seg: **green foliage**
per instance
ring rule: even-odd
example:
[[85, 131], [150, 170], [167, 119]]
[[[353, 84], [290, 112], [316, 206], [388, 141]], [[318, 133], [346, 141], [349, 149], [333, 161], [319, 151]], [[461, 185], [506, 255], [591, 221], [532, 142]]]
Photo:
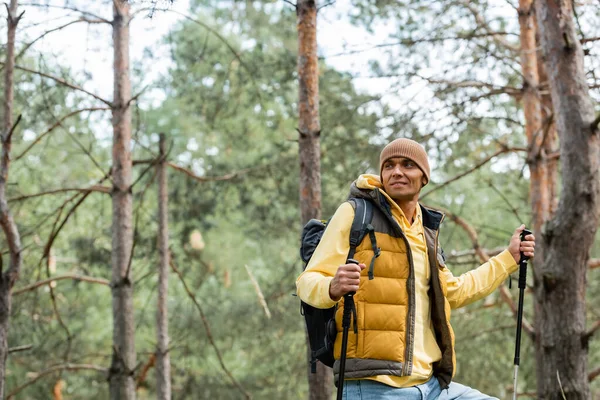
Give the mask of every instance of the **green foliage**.
[[[258, 2], [199, 0], [191, 3], [192, 18], [178, 24], [163, 40], [171, 46], [171, 69], [155, 84], [164, 99], [156, 108], [142, 98], [135, 110], [134, 160], [156, 158], [159, 132], [169, 139], [169, 160], [201, 178], [201, 182], [175, 169], [169, 169], [169, 234], [173, 261], [205, 315], [204, 321], [176, 274], [170, 274], [168, 307], [174, 398], [239, 399], [241, 394], [222, 367], [213, 343], [229, 373], [256, 399], [303, 398], [307, 395], [305, 334], [293, 283], [301, 268], [298, 252], [300, 225], [298, 186], [296, 16], [290, 4], [274, 0]], [[447, 82], [488, 79], [495, 87], [519, 87], [518, 60], [489, 37], [464, 38], [480, 31], [468, 10], [453, 3], [428, 2], [360, 1], [349, 9], [351, 21], [375, 32], [382, 22], [396, 27], [392, 38], [401, 44], [389, 47], [389, 59], [372, 62], [373, 74], [398, 76], [391, 90], [399, 93], [401, 105], [358, 91], [351, 75], [331, 68], [325, 59], [320, 63], [320, 94], [323, 218], [330, 216], [347, 195], [350, 183], [362, 172], [376, 173], [381, 144], [400, 136], [412, 137], [427, 145], [433, 168], [432, 182], [424, 189], [426, 205], [442, 207], [467, 220], [479, 233], [479, 244], [486, 249], [506, 245], [515, 227], [532, 219], [528, 202], [528, 171], [521, 155], [501, 155], [465, 177], [427, 194], [439, 184], [468, 170], [504, 146], [525, 147], [519, 103], [512, 97], [487, 93], [493, 88], [455, 87]], [[112, 350], [112, 302], [109, 286], [64, 279], [53, 290], [59, 321], [47, 286], [14, 297], [9, 346], [34, 345], [31, 350], [9, 355], [6, 385], [9, 391], [49, 367], [66, 362], [109, 367]], [[51, 248], [56, 272], [42, 255], [47, 240], [83, 194], [71, 191], [11, 203], [23, 237], [25, 262], [17, 288], [56, 275], [73, 273], [111, 280], [111, 195], [93, 192], [69, 218]], [[24, 157], [13, 162], [9, 198], [61, 188], [83, 188], [99, 182], [111, 165], [108, 114], [79, 113], [47, 136]], [[508, 307], [494, 295], [482, 308], [482, 301], [453, 313], [458, 358], [457, 380], [502, 398], [510, 397], [514, 343], [514, 319]], [[134, 168], [135, 246], [132, 263], [135, 286], [136, 347], [140, 372], [155, 349], [155, 310], [157, 279], [157, 201], [154, 168], [141, 163]], [[22, 132], [12, 152], [17, 155], [60, 117], [91, 102], [41, 78], [17, 74], [17, 112], [23, 113]], [[19, 393], [22, 398], [47, 399], [56, 380], [66, 380], [65, 398], [108, 398], [106, 376], [92, 371], [52, 373]], [[445, 220], [441, 239], [455, 275], [477, 266], [472, 258], [455, 258], [453, 252], [472, 248], [470, 237], [450, 219]], [[523, 338], [520, 390], [535, 390], [533, 346], [528, 337]], [[510, 32], [505, 38], [516, 45], [516, 16], [485, 9], [494, 19], [494, 28]], [[138, 390], [139, 398], [154, 398], [153, 369]], [[590, 272], [588, 295], [592, 303], [600, 294], [596, 270]], [[597, 340], [590, 343], [590, 366], [600, 364]], [[272, 317], [268, 319], [248, 270], [258, 283]], [[69, 69], [28, 62], [69, 78]], [[527, 296], [526, 318], [533, 320], [532, 299]], [[415, 85], [424, 87], [413, 102], [405, 99], [417, 90]], [[589, 321], [598, 321], [597, 312], [590, 306]], [[194, 241], [199, 232], [205, 245], [201, 250]]]

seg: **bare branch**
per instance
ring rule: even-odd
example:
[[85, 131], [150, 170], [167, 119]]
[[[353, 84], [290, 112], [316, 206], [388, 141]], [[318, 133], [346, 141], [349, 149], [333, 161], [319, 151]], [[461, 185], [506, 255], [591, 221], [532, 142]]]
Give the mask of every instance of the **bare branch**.
[[508, 86], [500, 86], [485, 82], [475, 80], [461, 81], [451, 81], [422, 76], [422, 75], [416, 73], [412, 75], [426, 81], [431, 84], [439, 85], [443, 85], [454, 88], [471, 88], [490, 89], [490, 92], [483, 94], [486, 95], [507, 94], [513, 96], [520, 97], [522, 94], [522, 89]]
[[6, 137], [4, 140], [4, 143], [9, 142], [10, 144], [12, 137], [12, 136], [16, 128], [20, 122], [22, 118], [22, 114], [19, 114], [16, 121], [11, 128]]
[[599, 128], [600, 124], [600, 113], [595, 119], [591, 125], [592, 130], [595, 130]]
[[35, 39], [25, 45], [25, 46], [18, 54], [15, 59], [17, 60], [20, 59], [29, 48], [38, 41], [42, 39], [46, 36], [54, 32], [59, 31], [69, 26], [74, 24], [83, 22], [91, 24], [98, 23], [104, 23], [104, 20], [92, 20], [82, 17], [76, 20], [71, 21], [58, 27], [51, 29], [45, 32]]
[[[481, 14], [469, 0], [460, 0], [459, 2], [465, 6], [473, 15], [479, 27], [480, 27], [485, 31], [489, 33], [493, 33], [493, 31], [485, 20], [485, 18]], [[519, 48], [505, 40], [503, 36], [497, 35], [491, 35], [496, 43], [515, 53], [519, 52]]]
[[48, 279], [31, 284], [22, 288], [17, 289], [13, 291], [13, 296], [15, 296], [27, 292], [32, 291], [40, 287], [48, 285], [52, 282], [69, 279], [76, 281], [80, 281], [99, 284], [109, 286], [110, 281], [102, 278], [98, 278], [92, 277], [76, 274], [67, 274], [53, 277]]
[[488, 180], [488, 184], [503, 200], [507, 205], [512, 212], [516, 217], [518, 222], [519, 221], [523, 221], [523, 219], [519, 216], [518, 212], [517, 207], [513, 206], [510, 201], [502, 191], [497, 188], [496, 187], [491, 180]]
[[95, 371], [103, 374], [107, 374], [108, 370], [100, 366], [88, 364], [77, 364], [65, 363], [67, 364], [56, 365], [37, 373], [33, 378], [17, 387], [10, 392], [7, 396], [7, 400], [11, 400], [16, 394], [45, 376], [61, 371], [83, 371], [81, 370]]
[[8, 202], [14, 202], [21, 201], [42, 196], [68, 192], [75, 191], [83, 193], [96, 192], [111, 194], [112, 188], [107, 186], [99, 185], [94, 185], [87, 188], [64, 188], [46, 191], [39, 193], [29, 195], [25, 195], [9, 199]]
[[593, 269], [600, 268], [600, 259], [591, 259], [588, 264], [590, 269]]
[[[38, 71], [30, 69], [26, 67], [15, 65], [15, 68], [26, 72], [44, 77], [53, 80], [58, 83], [69, 88], [85, 93], [107, 105], [112, 108], [113, 107], [113, 103], [101, 97], [78, 86], [70, 83], [61, 78], [57, 77]], [[4, 66], [5, 64], [4, 62], [0, 62], [0, 65]]]
[[24, 346], [19, 346], [13, 347], [8, 349], [8, 354], [13, 353], [30, 350], [31, 349], [33, 348], [33, 345], [22, 345]]
[[[453, 260], [465, 257], [473, 257], [478, 255], [474, 249], [467, 249], [469, 250], [453, 251], [446, 253], [447, 260]], [[503, 247], [499, 247], [491, 249], [482, 249], [483, 252], [489, 256], [494, 256], [499, 254], [507, 248], [504, 245]]]
[[493, 32], [491, 33], [481, 33], [477, 34], [475, 33], [446, 37], [426, 37], [418, 39], [400, 39], [402, 40], [386, 43], [381, 43], [367, 48], [332, 54], [319, 57], [322, 60], [337, 57], [358, 54], [380, 48], [400, 46], [413, 46], [422, 43], [433, 43], [451, 41], [469, 41], [477, 38], [481, 38], [499, 35], [507, 36], [512, 35], [519, 36], [509, 32]]
[[426, 193], [419, 197], [422, 199], [428, 196], [432, 193], [458, 180], [480, 168], [491, 160], [495, 157], [501, 154], [516, 151], [527, 151], [527, 149], [515, 148], [511, 148], [504, 146], [493, 154], [487, 157], [483, 160], [470, 169], [460, 174], [433, 188]]
[[184, 173], [193, 179], [202, 182], [221, 181], [230, 180], [247, 173], [257, 168], [249, 168], [237, 171], [221, 176], [205, 177], [199, 176], [195, 174], [190, 170], [183, 167], [177, 165], [171, 162], [167, 162], [168, 166], [180, 172]]
[[588, 342], [597, 331], [600, 330], [600, 320], [597, 320], [592, 326], [583, 336], [584, 341], [587, 342]]
[[221, 354], [215, 343], [208, 321], [201, 307], [194, 294], [187, 285], [182, 274], [177, 268], [175, 263], [173, 255], [170, 259], [170, 266], [177, 275], [182, 283], [186, 292], [195, 305], [199, 312], [208, 338], [215, 351], [221, 367], [233, 383], [243, 394], [246, 399], [251, 399], [250, 395], [237, 381], [226, 367]]
[[321, 9], [331, 5], [334, 5], [336, 1], [337, 0], [333, 0], [317, 8], [317, 12], [321, 10]]
[[282, 0], [286, 3], [292, 5], [297, 11], [297, 4], [295, 4], [288, 0]]
[[90, 111], [110, 110], [110, 108], [104, 107], [92, 107], [90, 108], [86, 108], [75, 110], [57, 120], [52, 126], [43, 133], [36, 137], [36, 138], [21, 154], [14, 158], [13, 162], [14, 162], [22, 158], [32, 147], [38, 143], [48, 134], [58, 127], [62, 125], [65, 120], [73, 116], [83, 112]]
[[588, 375], [588, 382], [592, 382], [593, 380], [599, 376], [600, 376], [600, 367], [597, 368], [591, 371]]
[[111, 24], [111, 21], [104, 18], [100, 16], [87, 11], [79, 9], [73, 6], [66, 5], [62, 6], [45, 4], [33, 3], [20, 3], [21, 6], [27, 6], [43, 8], [51, 8], [68, 10], [77, 12], [83, 15], [86, 15], [94, 18], [107, 24]]

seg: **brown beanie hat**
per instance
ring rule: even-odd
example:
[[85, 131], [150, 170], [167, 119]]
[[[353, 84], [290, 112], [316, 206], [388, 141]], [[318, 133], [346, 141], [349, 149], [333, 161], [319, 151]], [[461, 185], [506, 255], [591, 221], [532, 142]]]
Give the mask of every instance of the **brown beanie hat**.
[[426, 185], [429, 181], [430, 177], [430, 168], [427, 155], [423, 147], [418, 143], [410, 139], [400, 138], [391, 142], [385, 146], [380, 155], [380, 176], [384, 163], [391, 158], [398, 157], [403, 157], [412, 160], [423, 172], [427, 180]]

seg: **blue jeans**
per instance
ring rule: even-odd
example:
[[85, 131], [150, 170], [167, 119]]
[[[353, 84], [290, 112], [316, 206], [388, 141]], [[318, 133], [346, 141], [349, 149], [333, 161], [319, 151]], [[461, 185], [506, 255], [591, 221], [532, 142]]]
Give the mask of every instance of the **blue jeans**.
[[406, 388], [396, 388], [377, 382], [369, 380], [348, 380], [344, 382], [343, 399], [346, 400], [445, 400], [464, 400], [497, 399], [486, 395], [472, 388], [453, 382], [450, 385], [448, 389], [442, 390], [436, 378], [432, 378], [426, 383], [412, 387]]

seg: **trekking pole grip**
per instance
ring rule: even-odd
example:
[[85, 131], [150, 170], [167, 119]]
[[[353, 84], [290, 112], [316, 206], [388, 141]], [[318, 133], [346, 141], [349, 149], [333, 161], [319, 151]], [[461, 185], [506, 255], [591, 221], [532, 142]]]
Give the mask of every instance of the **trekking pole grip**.
[[[347, 264], [352, 264], [359, 265], [359, 263], [357, 260], [350, 258], [348, 259], [347, 260]], [[349, 292], [344, 295], [345, 300], [352, 296], [354, 296], [355, 292]]]
[[[352, 311], [354, 307], [354, 301], [353, 297], [355, 294], [355, 292], [349, 292], [344, 295], [344, 309], [342, 321], [342, 326], [345, 327], [345, 326], [349, 327], [350, 325], [352, 315]], [[351, 258], [347, 260], [347, 264], [354, 264], [358, 265], [359, 262]]]
[[[529, 258], [522, 252], [520, 252], [520, 259], [519, 264], [520, 268], [519, 273], [519, 279], [518, 288], [526, 288], [527, 266], [527, 262]], [[520, 241], [524, 241], [526, 236], [532, 234], [531, 230], [525, 229], [520, 233]]]

